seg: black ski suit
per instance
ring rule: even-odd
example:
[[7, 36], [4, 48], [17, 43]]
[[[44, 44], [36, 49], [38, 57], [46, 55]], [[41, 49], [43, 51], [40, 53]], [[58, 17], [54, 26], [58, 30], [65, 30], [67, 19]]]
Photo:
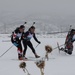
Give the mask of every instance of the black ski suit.
[[65, 52], [69, 54], [72, 54], [73, 48], [73, 44], [72, 40], [73, 36], [68, 34], [66, 38], [65, 47]]
[[67, 35], [65, 43], [65, 50], [64, 51], [69, 54], [71, 55], [73, 50], [73, 42], [75, 41], [74, 36], [74, 32], [73, 34], [74, 29], [73, 32], [71, 29], [71, 32]]
[[34, 32], [34, 34], [33, 34], [29, 31], [28, 31], [24, 33], [24, 35], [23, 39], [24, 37], [23, 41], [24, 49], [23, 56], [27, 55], [26, 54], [27, 46], [29, 46], [34, 54], [36, 54], [35, 50], [30, 40], [31, 40], [32, 36], [36, 42], [40, 44], [40, 43], [37, 39]]
[[22, 48], [21, 41], [23, 33], [22, 34], [19, 30], [19, 28], [15, 28], [17, 29], [13, 31], [15, 32], [12, 32], [11, 38], [11, 42], [16, 46], [18, 50], [17, 49], [18, 53], [18, 58], [22, 57], [22, 51], [23, 53]]

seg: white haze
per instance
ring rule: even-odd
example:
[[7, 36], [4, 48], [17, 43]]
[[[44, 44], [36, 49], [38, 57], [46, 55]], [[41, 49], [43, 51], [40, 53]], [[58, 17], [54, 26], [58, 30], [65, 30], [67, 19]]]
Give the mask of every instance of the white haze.
[[[1, 25], [0, 31], [3, 30], [4, 30], [4, 28], [5, 24], [7, 29], [9, 26], [11, 32], [11, 27], [12, 26], [13, 29], [14, 27], [12, 25], [16, 26], [17, 27], [19, 25], [24, 23], [24, 21], [30, 22], [32, 23], [33, 21], [37, 22], [38, 24], [36, 24], [37, 25], [38, 25], [38, 27], [38, 31], [39, 30], [42, 28], [42, 31], [43, 30], [42, 26], [47, 26], [48, 27], [47, 29], [44, 30], [48, 31], [47, 30], [50, 32], [51, 31], [48, 28], [50, 28], [50, 29], [54, 31], [55, 29], [57, 32], [58, 28], [59, 30], [63, 29], [64, 30], [69, 29], [69, 25], [73, 25], [73, 29], [75, 26], [75, 1], [73, 0], [0, 0], [0, 27]], [[41, 24], [41, 27], [40, 29], [40, 26]]]

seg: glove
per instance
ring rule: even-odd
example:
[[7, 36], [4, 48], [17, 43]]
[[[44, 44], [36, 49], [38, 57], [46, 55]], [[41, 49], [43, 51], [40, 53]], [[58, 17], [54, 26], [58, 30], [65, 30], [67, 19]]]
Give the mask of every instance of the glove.
[[71, 42], [73, 43], [75, 40], [74, 38]]
[[38, 41], [39, 44], [42, 44], [40, 43], [42, 42]]

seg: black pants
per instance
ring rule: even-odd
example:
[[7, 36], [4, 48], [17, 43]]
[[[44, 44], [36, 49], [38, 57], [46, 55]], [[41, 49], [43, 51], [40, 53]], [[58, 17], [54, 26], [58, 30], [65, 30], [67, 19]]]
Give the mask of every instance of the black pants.
[[15, 42], [11, 42], [17, 47], [18, 54], [18, 58], [22, 57], [22, 47], [21, 42], [18, 42], [18, 44], [15, 40]]
[[19, 48], [22, 52], [22, 46], [20, 42], [19, 45], [16, 47]]
[[26, 40], [23, 41], [24, 49], [23, 56], [26, 55], [27, 46], [29, 46], [34, 54], [36, 54], [35, 50], [31, 42], [29, 41], [24, 41]]

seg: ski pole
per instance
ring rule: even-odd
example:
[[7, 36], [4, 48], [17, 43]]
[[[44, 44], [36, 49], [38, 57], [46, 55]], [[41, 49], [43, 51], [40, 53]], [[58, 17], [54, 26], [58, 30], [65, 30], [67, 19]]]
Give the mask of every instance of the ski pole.
[[0, 57], [0, 58], [10, 50], [13, 46], [13, 45], [3, 53]]
[[36, 49], [39, 45], [38, 43], [35, 48]]
[[[59, 47], [54, 47], [56, 48], [53, 48], [53, 50], [57, 49]], [[59, 46], [60, 47], [66, 44], [63, 44]]]

